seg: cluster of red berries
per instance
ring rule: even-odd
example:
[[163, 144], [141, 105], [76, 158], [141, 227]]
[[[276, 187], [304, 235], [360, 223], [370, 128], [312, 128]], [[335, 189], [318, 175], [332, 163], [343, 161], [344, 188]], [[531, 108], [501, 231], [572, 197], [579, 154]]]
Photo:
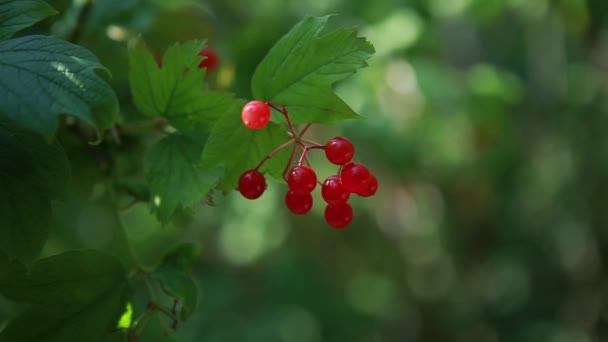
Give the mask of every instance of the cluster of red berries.
[[[324, 216], [327, 223], [334, 228], [344, 228], [352, 222], [353, 214], [353, 208], [347, 203], [351, 193], [364, 197], [369, 197], [376, 193], [378, 186], [377, 178], [368, 169], [365, 165], [351, 161], [354, 155], [354, 146], [349, 140], [343, 137], [335, 137], [324, 145], [319, 144], [303, 139], [304, 134], [311, 125], [306, 125], [300, 132], [296, 133], [285, 107], [280, 108], [268, 103], [256, 100], [248, 103], [242, 108], [241, 115], [242, 122], [246, 127], [256, 130], [264, 128], [270, 120], [271, 114], [271, 107], [283, 114], [289, 127], [292, 138], [268, 154], [255, 168], [245, 171], [241, 176], [238, 183], [239, 192], [247, 199], [257, 199], [263, 194], [266, 188], [266, 182], [263, 174], [258, 171], [265, 161], [289, 145], [293, 145], [291, 155], [282, 176], [290, 187], [285, 197], [286, 206], [294, 214], [303, 215], [308, 213], [312, 208], [313, 203], [312, 192], [320, 183], [322, 197], [327, 203]], [[323, 149], [329, 162], [340, 166], [338, 173], [327, 178], [322, 183], [318, 182], [316, 173], [310, 166], [306, 155], [308, 151], [313, 149]], [[295, 167], [289, 169], [293, 161], [295, 150], [299, 145], [302, 149], [302, 153]]]

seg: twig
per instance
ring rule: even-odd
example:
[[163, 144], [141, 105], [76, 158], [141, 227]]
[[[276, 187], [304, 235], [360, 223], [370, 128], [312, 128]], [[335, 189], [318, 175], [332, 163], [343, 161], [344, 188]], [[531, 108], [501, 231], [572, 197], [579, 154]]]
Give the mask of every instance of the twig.
[[82, 34], [83, 28], [90, 13], [94, 0], [85, 0], [84, 4], [81, 6], [80, 11], [73, 29], [68, 40], [68, 41], [72, 43], [76, 43], [79, 41]]

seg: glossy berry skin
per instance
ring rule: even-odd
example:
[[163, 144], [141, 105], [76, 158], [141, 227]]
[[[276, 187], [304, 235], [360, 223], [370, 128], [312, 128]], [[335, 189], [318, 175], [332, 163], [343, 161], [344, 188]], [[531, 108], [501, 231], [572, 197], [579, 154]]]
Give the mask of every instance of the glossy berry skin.
[[357, 193], [361, 193], [365, 192], [366, 188], [365, 184], [368, 180], [371, 174], [367, 167], [359, 163], [354, 162], [346, 164], [341, 170], [340, 173], [340, 180], [344, 188], [351, 192]]
[[362, 189], [356, 194], [362, 197], [368, 197], [373, 196], [376, 192], [378, 188], [378, 181], [375, 175], [374, 175], [370, 173], [370, 175], [362, 184]]
[[285, 198], [285, 202], [288, 209], [293, 213], [298, 215], [302, 215], [307, 214], [311, 210], [313, 203], [313, 199], [311, 193], [302, 194], [298, 194], [291, 190], [287, 192]]
[[326, 222], [332, 227], [337, 229], [341, 229], [346, 227], [352, 222], [353, 216], [353, 212], [352, 208], [348, 203], [344, 202], [335, 205], [329, 204], [326, 206], [324, 215]]
[[338, 165], [343, 165], [351, 161], [354, 155], [354, 147], [351, 141], [346, 138], [342, 137], [335, 137], [330, 140], [325, 146], [325, 153], [328, 160], [332, 163]]
[[199, 52], [198, 56], [202, 56], [207, 57], [199, 63], [198, 68], [207, 68], [208, 71], [212, 71], [216, 69], [219, 63], [219, 58], [216, 52], [212, 48], [206, 47]]
[[253, 200], [259, 198], [264, 192], [266, 188], [266, 182], [264, 176], [259, 171], [255, 170], [248, 170], [241, 175], [239, 179], [238, 186], [240, 192], [245, 198]]
[[346, 202], [350, 196], [350, 192], [343, 187], [338, 176], [336, 175], [329, 176], [323, 183], [321, 191], [323, 199], [329, 204], [337, 204]]
[[317, 184], [317, 178], [316, 174], [312, 168], [303, 165], [299, 165], [292, 169], [288, 176], [287, 182], [289, 186], [290, 190], [297, 194], [309, 194], [313, 191]]
[[271, 110], [269, 106], [265, 103], [261, 101], [255, 100], [247, 103], [242, 109], [241, 114], [241, 118], [244, 125], [248, 128], [256, 130], [264, 128], [270, 120], [271, 116]]

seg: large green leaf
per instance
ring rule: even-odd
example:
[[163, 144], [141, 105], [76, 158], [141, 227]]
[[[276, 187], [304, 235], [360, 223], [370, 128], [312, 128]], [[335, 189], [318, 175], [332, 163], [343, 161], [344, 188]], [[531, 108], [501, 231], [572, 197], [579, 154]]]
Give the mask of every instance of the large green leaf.
[[15, 33], [24, 28], [31, 26], [37, 22], [57, 13], [55, 10], [44, 1], [40, 0], [0, 0], [0, 41], [9, 38]]
[[190, 134], [175, 133], [161, 140], [152, 146], [145, 161], [145, 172], [155, 210], [160, 221], [166, 223], [179, 205], [187, 207], [201, 200], [212, 188], [218, 181], [221, 176], [221, 169], [217, 168], [213, 169], [203, 170], [200, 165], [200, 161], [206, 137]]
[[97, 251], [90, 250], [68, 252], [37, 261], [33, 266], [30, 273], [19, 272], [19, 267], [8, 261], [0, 261], [0, 293], [12, 300], [30, 304], [25, 312], [12, 321], [0, 334], [0, 341], [105, 341], [115, 326], [125, 307], [127, 297], [128, 287], [125, 270], [119, 261], [110, 255]]
[[167, 50], [162, 59], [162, 67], [159, 66], [144, 44], [140, 42], [129, 53], [130, 70], [129, 75], [131, 90], [137, 108], [143, 113], [150, 116], [165, 116], [172, 125], [182, 130], [208, 132], [217, 118], [223, 114], [235, 102], [231, 94], [220, 92], [203, 92], [203, 84], [206, 69], [197, 67], [203, 57], [197, 55], [206, 42], [202, 41], [190, 41], [183, 44], [175, 44]]
[[294, 123], [304, 123], [313, 122], [330, 123], [357, 117], [356, 113], [333, 92], [332, 84], [352, 74], [358, 69], [366, 66], [366, 61], [374, 52], [373, 46], [364, 39], [356, 37], [355, 29], [340, 29], [320, 36], [329, 18], [330, 17], [306, 17], [276, 43], [256, 69], [252, 81], [252, 89], [254, 97], [259, 100], [270, 101], [277, 105], [286, 105]]
[[186, 320], [193, 311], [197, 303], [198, 290], [191, 275], [191, 270], [196, 258], [199, 254], [199, 250], [198, 246], [188, 242], [184, 242], [174, 247], [166, 253], [162, 261], [153, 274], [153, 277], [158, 280], [162, 290], [169, 296], [179, 299], [182, 305], [180, 316], [181, 320]]
[[50, 138], [54, 135], [58, 125], [58, 116], [62, 114], [71, 114], [89, 123], [99, 130], [110, 127], [118, 118], [118, 104], [116, 96], [110, 86], [96, 74], [94, 70], [105, 70], [92, 53], [79, 46], [47, 36], [28, 36], [0, 42], [0, 95], [0, 111], [27, 127], [37, 131]]
[[[221, 190], [233, 190], [237, 185], [238, 179], [245, 170], [254, 168], [262, 159], [277, 147], [289, 140], [289, 136], [284, 128], [271, 122], [262, 130], [252, 130], [245, 127], [241, 121], [240, 110], [242, 105], [236, 105], [219, 119], [209, 137], [203, 152], [203, 166], [208, 167], [223, 166], [225, 171], [223, 180], [220, 185]], [[288, 162], [290, 146], [265, 162], [260, 171], [270, 173], [274, 178], [281, 179], [282, 170]]]
[[51, 200], [61, 197], [66, 189], [69, 176], [69, 164], [62, 148], [57, 144], [47, 144], [40, 135], [22, 128], [12, 121], [0, 116], [0, 249], [10, 256], [29, 261], [39, 253], [48, 236], [51, 213]]

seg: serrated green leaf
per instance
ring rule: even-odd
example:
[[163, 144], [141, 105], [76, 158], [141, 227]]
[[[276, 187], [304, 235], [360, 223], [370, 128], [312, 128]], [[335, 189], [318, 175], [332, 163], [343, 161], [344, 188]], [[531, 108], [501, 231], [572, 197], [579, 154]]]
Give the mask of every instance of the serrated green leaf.
[[98, 130], [109, 128], [118, 118], [118, 102], [113, 90], [105, 81], [95, 74], [95, 70], [105, 70], [92, 53], [79, 46], [47, 36], [28, 36], [0, 42], [0, 74], [2, 78], [0, 85], [0, 112], [22, 124], [23, 126], [39, 132], [49, 139], [54, 135], [58, 125], [58, 115], [71, 114], [94, 126]]
[[358, 69], [366, 66], [366, 61], [374, 52], [373, 46], [363, 38], [358, 38], [354, 29], [340, 29], [320, 36], [329, 18], [330, 17], [306, 17], [277, 42], [258, 66], [253, 76], [252, 83], [253, 96], [257, 99], [271, 102], [277, 105], [287, 105], [293, 123], [307, 123], [311, 122], [330, 123], [358, 117], [356, 113], [333, 92], [332, 84], [354, 73]]
[[163, 260], [153, 274], [153, 277], [158, 281], [163, 291], [169, 296], [179, 299], [181, 303], [182, 307], [180, 314], [181, 320], [186, 320], [194, 310], [197, 302], [198, 291], [190, 273], [195, 259], [199, 254], [199, 250], [198, 246], [188, 242], [183, 242], [174, 247], [164, 256]]
[[235, 100], [231, 94], [220, 92], [203, 92], [203, 84], [206, 68], [199, 69], [198, 65], [202, 59], [198, 54], [205, 45], [205, 41], [190, 41], [183, 44], [175, 44], [168, 49], [162, 59], [162, 67], [160, 68], [144, 44], [140, 42], [130, 51], [129, 56], [130, 69], [129, 74], [131, 89], [136, 106], [143, 114], [151, 116], [165, 116], [171, 124], [181, 130], [203, 132], [209, 132], [213, 124], [219, 116], [232, 106]]
[[40, 21], [58, 12], [44, 1], [40, 0], [0, 0], [0, 40], [8, 39], [15, 33]]
[[[204, 167], [224, 166], [225, 173], [219, 188], [223, 190], [231, 190], [236, 187], [239, 177], [245, 170], [254, 168], [266, 156], [277, 147], [289, 140], [289, 135], [281, 126], [271, 122], [262, 130], [252, 130], [245, 127], [242, 122], [239, 109], [242, 103], [223, 115], [214, 126], [203, 151], [202, 163]], [[288, 161], [291, 147], [287, 147], [265, 162], [259, 171], [267, 172], [278, 180], [282, 179], [282, 172]]]
[[67, 157], [59, 144], [47, 144], [40, 135], [22, 128], [14, 122], [0, 116], [0, 248], [11, 257], [18, 258], [25, 261], [30, 260], [37, 256], [48, 236], [51, 213], [51, 200], [62, 197], [66, 190], [70, 172]]
[[69, 252], [36, 261], [29, 273], [16, 274], [12, 272], [10, 277], [6, 277], [6, 262], [0, 262], [0, 293], [15, 301], [30, 304], [25, 312], [10, 322], [0, 334], [0, 341], [97, 341], [106, 340], [124, 309], [126, 301], [128, 286], [125, 270], [119, 261], [110, 255], [97, 251], [90, 250]]
[[161, 222], [166, 223], [179, 206], [187, 207], [202, 199], [213, 187], [218, 181], [221, 175], [221, 170], [217, 168], [204, 170], [200, 165], [200, 160], [205, 142], [205, 137], [193, 134], [185, 134], [175, 133], [161, 140], [151, 147], [145, 161], [145, 173], [151, 196], [157, 216]]

